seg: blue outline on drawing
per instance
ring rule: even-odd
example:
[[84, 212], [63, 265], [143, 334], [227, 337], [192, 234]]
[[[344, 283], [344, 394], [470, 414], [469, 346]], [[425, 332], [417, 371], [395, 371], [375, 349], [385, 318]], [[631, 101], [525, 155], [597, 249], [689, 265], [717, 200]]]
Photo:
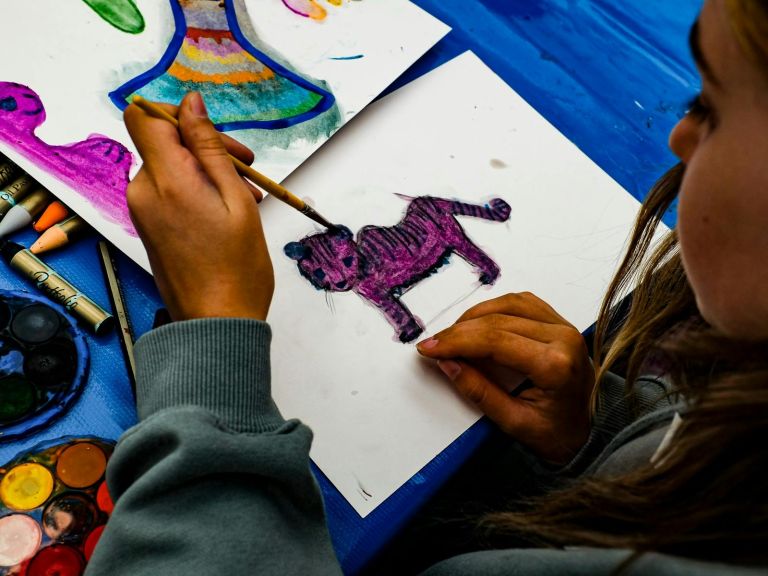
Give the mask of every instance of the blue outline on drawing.
[[[332, 93], [316, 86], [278, 63], [252, 45], [243, 34], [237, 21], [233, 0], [226, 0], [225, 9], [230, 31], [237, 42], [249, 53], [277, 73], [303, 88], [320, 95], [322, 98], [313, 109], [291, 118], [263, 121], [241, 121], [220, 123], [215, 125], [218, 130], [227, 131], [254, 128], [267, 129], [271, 130], [285, 128], [304, 122], [318, 116], [332, 107], [336, 100]], [[167, 71], [173, 63], [183, 43], [187, 30], [186, 19], [177, 0], [171, 0], [175, 26], [175, 31], [170, 44], [158, 63], [153, 68], [131, 80], [109, 93], [109, 97], [119, 109], [123, 110], [129, 105], [125, 99]]]

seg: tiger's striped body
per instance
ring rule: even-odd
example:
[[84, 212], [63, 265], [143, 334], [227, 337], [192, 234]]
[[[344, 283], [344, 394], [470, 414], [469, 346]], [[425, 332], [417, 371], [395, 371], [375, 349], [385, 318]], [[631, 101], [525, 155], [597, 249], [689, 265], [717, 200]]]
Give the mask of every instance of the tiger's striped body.
[[484, 284], [493, 284], [500, 273], [497, 265], [467, 237], [455, 216], [469, 216], [495, 221], [507, 221], [512, 210], [504, 200], [494, 199], [486, 207], [433, 197], [420, 197], [412, 200], [401, 222], [391, 227], [366, 226], [360, 230], [355, 241], [351, 232], [345, 228], [314, 235], [285, 246], [285, 253], [297, 261], [300, 272], [317, 288], [328, 291], [354, 291], [382, 311], [402, 342], [409, 342], [423, 332], [423, 326], [398, 299], [411, 286], [430, 275], [447, 262], [451, 253], [456, 253], [478, 269], [480, 282]]

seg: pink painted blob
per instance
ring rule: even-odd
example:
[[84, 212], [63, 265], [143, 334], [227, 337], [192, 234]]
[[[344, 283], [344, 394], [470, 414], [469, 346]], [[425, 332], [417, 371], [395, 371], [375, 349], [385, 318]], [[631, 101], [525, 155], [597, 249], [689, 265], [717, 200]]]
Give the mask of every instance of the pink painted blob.
[[324, 8], [317, 4], [316, 0], [283, 0], [284, 5], [297, 14], [317, 20], [323, 20], [327, 14]]
[[97, 209], [108, 220], [117, 224], [130, 235], [137, 236], [129, 215], [126, 199], [126, 191], [129, 181], [129, 171], [133, 163], [133, 155], [125, 146], [105, 136], [94, 134], [82, 141], [60, 146], [46, 143], [35, 135], [35, 130], [44, 123], [46, 116], [44, 107], [38, 95], [28, 87], [16, 83], [0, 82], [0, 141], [23, 155], [38, 167], [69, 186]]

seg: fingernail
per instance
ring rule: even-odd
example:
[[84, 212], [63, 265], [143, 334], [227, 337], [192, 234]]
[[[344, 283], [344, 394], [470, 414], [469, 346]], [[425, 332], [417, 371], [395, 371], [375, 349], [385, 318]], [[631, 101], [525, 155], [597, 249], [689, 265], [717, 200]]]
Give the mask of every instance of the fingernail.
[[203, 98], [199, 92], [192, 92], [190, 98], [190, 103], [192, 112], [197, 116], [203, 118], [207, 118], [208, 116], [207, 110]]
[[454, 380], [457, 378], [461, 371], [461, 366], [457, 363], [453, 361], [447, 360], [442, 361], [438, 361], [437, 364], [440, 369], [449, 379]]
[[417, 343], [417, 348], [427, 350], [434, 348], [438, 345], [438, 341], [435, 337], [431, 337], [421, 342]]

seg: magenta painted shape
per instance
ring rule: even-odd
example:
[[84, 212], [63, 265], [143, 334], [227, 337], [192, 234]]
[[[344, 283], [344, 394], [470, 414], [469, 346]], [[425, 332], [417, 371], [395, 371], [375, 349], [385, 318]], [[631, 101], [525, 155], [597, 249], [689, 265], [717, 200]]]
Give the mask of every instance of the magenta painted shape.
[[137, 236], [129, 215], [126, 199], [126, 193], [133, 156], [125, 146], [105, 136], [94, 134], [83, 141], [60, 146], [48, 144], [35, 135], [35, 131], [46, 119], [45, 109], [39, 97], [32, 89], [17, 83], [0, 82], [0, 141], [22, 154], [39, 168], [52, 175], [73, 189], [97, 209], [106, 219], [119, 225], [130, 235]]
[[482, 206], [441, 198], [424, 196], [412, 199], [402, 220], [392, 227], [364, 226], [354, 238], [350, 230], [344, 227], [312, 235], [284, 247], [285, 254], [296, 261], [300, 273], [317, 289], [332, 292], [353, 291], [380, 310], [394, 329], [399, 341], [410, 342], [423, 333], [423, 326], [400, 299], [403, 293], [447, 263], [450, 255], [455, 253], [474, 266], [479, 271], [479, 281], [483, 284], [493, 284], [501, 273], [496, 263], [465, 234], [456, 217], [467, 216], [500, 222], [508, 220], [512, 209], [503, 199], [497, 198]]

